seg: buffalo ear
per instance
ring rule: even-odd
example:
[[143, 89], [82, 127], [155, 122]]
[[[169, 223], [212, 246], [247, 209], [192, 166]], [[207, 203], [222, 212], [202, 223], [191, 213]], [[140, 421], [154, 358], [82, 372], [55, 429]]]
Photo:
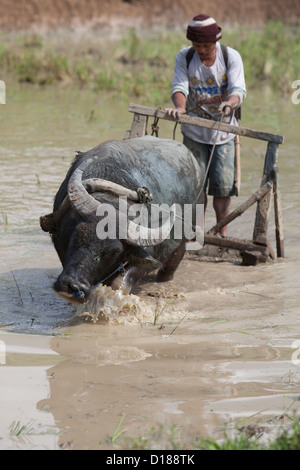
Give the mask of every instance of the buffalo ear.
[[40, 220], [40, 226], [43, 231], [48, 232], [51, 234], [53, 234], [56, 230], [56, 225], [54, 220], [53, 213], [52, 213], [40, 217], [39, 222]]

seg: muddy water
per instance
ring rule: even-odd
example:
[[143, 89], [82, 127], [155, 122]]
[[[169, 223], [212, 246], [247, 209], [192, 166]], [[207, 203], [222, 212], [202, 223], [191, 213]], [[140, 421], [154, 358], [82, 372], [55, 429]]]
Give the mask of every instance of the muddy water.
[[[300, 250], [299, 229], [299, 108], [286, 100], [263, 93], [250, 96], [244, 107], [243, 125], [285, 135], [285, 142], [278, 151], [285, 235], [286, 258], [273, 263], [251, 267], [241, 266], [238, 259], [202, 258], [192, 253], [185, 257], [172, 283], [157, 286], [149, 276], [127, 299], [119, 299], [120, 310], [102, 317], [88, 316], [72, 307], [53, 293], [51, 286], [62, 268], [48, 237], [39, 229], [38, 216], [50, 212], [53, 197], [76, 151], [88, 149], [109, 138], [123, 138], [126, 129], [130, 128], [132, 115], [127, 112], [127, 102], [85, 91], [18, 89], [7, 84], [7, 103], [0, 108], [1, 135], [0, 140], [1, 184], [0, 217], [0, 395], [0, 448], [34, 449], [83, 448], [94, 449], [123, 448], [131, 444], [130, 438], [147, 439], [154, 448], [167, 447], [174, 438], [183, 446], [191, 446], [199, 435], [222, 438], [224, 428], [233, 433], [236, 425], [262, 425], [266, 441], [278, 426], [290, 424], [286, 415], [299, 408], [300, 382], [299, 267]], [[259, 187], [266, 144], [250, 139], [242, 139], [242, 188], [240, 198], [232, 201], [235, 208]], [[255, 212], [253, 208], [230, 225], [229, 234], [251, 239]], [[173, 130], [168, 123], [161, 123], [161, 137], [172, 137]], [[268, 238], [274, 246], [274, 216], [272, 211]], [[210, 202], [206, 219], [207, 229], [215, 222]], [[119, 423], [122, 433], [116, 438]]]

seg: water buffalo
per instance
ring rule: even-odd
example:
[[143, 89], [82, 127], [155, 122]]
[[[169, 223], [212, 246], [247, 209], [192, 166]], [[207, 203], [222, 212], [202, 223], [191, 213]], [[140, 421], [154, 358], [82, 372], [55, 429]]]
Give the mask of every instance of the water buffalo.
[[[184, 212], [177, 211], [187, 205], [192, 206], [193, 218], [199, 202], [201, 179], [200, 168], [190, 151], [182, 144], [177, 141], [146, 136], [145, 137], [120, 141], [108, 141], [86, 152], [78, 152], [54, 200], [53, 213], [39, 218], [43, 230], [49, 232], [64, 269], [54, 284], [54, 290], [69, 301], [80, 302], [87, 300], [93, 286], [100, 282], [129, 294], [134, 285], [147, 273], [158, 270], [156, 280], [160, 282], [171, 280], [185, 253], [186, 236], [183, 229], [182, 236], [174, 236], [174, 221], [184, 224]], [[115, 235], [108, 232], [106, 238], [99, 235], [101, 220], [103, 224], [111, 207], [114, 211], [115, 219], [113, 225]], [[130, 216], [130, 209], [136, 205], [147, 208], [148, 225], [138, 226], [137, 219]], [[167, 219], [163, 221], [162, 212], [156, 227], [149, 223], [151, 216], [150, 207], [170, 207]]]

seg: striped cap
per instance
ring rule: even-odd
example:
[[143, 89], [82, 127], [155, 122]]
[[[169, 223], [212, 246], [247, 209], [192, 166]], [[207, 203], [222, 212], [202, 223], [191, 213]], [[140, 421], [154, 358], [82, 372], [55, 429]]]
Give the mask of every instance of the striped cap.
[[222, 30], [217, 24], [214, 18], [208, 16], [203, 14], [195, 16], [188, 26], [187, 31], [187, 38], [193, 42], [215, 42], [219, 40], [222, 36], [221, 32]]

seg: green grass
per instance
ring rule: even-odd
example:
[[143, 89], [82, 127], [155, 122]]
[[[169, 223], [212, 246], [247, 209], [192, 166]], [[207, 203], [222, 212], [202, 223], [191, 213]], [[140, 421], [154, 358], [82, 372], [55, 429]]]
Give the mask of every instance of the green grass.
[[[113, 445], [117, 444], [120, 439], [120, 436], [126, 432], [126, 430], [121, 430], [121, 426], [125, 416], [123, 415], [120, 420], [114, 432], [112, 437], [108, 439], [108, 444]], [[98, 444], [101, 445], [101, 442]]]
[[263, 84], [267, 84], [275, 90], [279, 90], [284, 93], [290, 93], [291, 85], [292, 81], [300, 77], [300, 63], [298, 59], [300, 52], [300, 31], [299, 27], [288, 27], [278, 22], [270, 22], [262, 29], [257, 30], [246, 28], [238, 32], [238, 36], [234, 31], [230, 31], [224, 35], [224, 42], [239, 51], [243, 59], [246, 79], [248, 87], [257, 87]]
[[[93, 35], [77, 43], [75, 33], [65, 33], [65, 38], [53, 35], [40, 36], [17, 33], [6, 35], [2, 33], [0, 37], [0, 66], [3, 79], [8, 74], [19, 82], [43, 86], [62, 84], [78, 88], [88, 87], [97, 91], [104, 91], [135, 100], [141, 103], [164, 104], [169, 100], [172, 80], [175, 55], [181, 48], [190, 44], [185, 37], [185, 32], [145, 32], [141, 35], [133, 29], [125, 32], [122, 39], [112, 41]], [[224, 29], [223, 42], [239, 51], [243, 59], [248, 89], [267, 84], [275, 90], [285, 93], [290, 91], [292, 81], [300, 78], [300, 29], [289, 27], [277, 22], [267, 24], [264, 28], [254, 29], [244, 27], [236, 29]]]
[[33, 424], [34, 423], [30, 422], [24, 425], [21, 424], [20, 421], [15, 421], [11, 424], [10, 429], [10, 436], [18, 437], [30, 435], [33, 433]]
[[41, 428], [40, 426], [34, 427], [35, 421], [30, 421], [23, 425], [19, 420], [12, 422], [9, 428], [9, 436], [13, 439], [19, 439], [20, 441], [29, 440], [27, 441], [33, 440], [35, 436], [48, 435], [53, 435], [58, 436], [62, 434], [62, 432], [58, 430], [55, 426], [50, 426]]
[[154, 313], [154, 323], [153, 321], [154, 326], [156, 326], [160, 317], [163, 313], [163, 312], [170, 301], [170, 298], [159, 311], [157, 308]]
[[4, 209], [1, 209], [0, 212], [2, 220], [5, 226], [9, 225], [8, 224], [8, 218], [7, 213], [2, 210]]
[[[229, 438], [225, 432], [222, 439], [217, 440], [210, 438], [196, 438], [187, 442], [180, 434], [179, 427], [175, 425], [166, 430], [162, 425], [155, 429], [151, 429], [148, 437], [140, 438], [135, 438], [124, 435], [125, 431], [124, 429], [121, 442], [114, 438], [114, 444], [130, 450], [149, 450], [157, 448], [165, 450], [182, 450], [186, 449], [195, 450], [300, 450], [300, 423], [299, 418], [295, 415], [290, 418], [290, 423], [278, 431], [277, 436], [268, 440], [265, 426], [256, 426], [250, 425], [241, 427], [235, 430], [235, 437]], [[122, 432], [119, 422], [118, 429], [118, 438]]]
[[[147, 437], [131, 437], [126, 434], [126, 427], [124, 430], [122, 425], [127, 415], [122, 415], [117, 425], [113, 434], [106, 442], [110, 445], [116, 447], [116, 449], [139, 450], [151, 450], [155, 449], [170, 450], [183, 450], [187, 449], [192, 450], [300, 450], [300, 424], [299, 417], [295, 412], [291, 417], [285, 413], [282, 417], [289, 420], [289, 424], [279, 429], [276, 437], [269, 440], [266, 439], [266, 428], [262, 425], [249, 425], [235, 428], [235, 437], [231, 438], [224, 432], [223, 438], [217, 441], [211, 438], [198, 438], [186, 440], [180, 433], [180, 427], [175, 424], [166, 429], [161, 425], [151, 428]], [[9, 429], [10, 437], [20, 439], [37, 435], [48, 434], [60, 435], [61, 433], [55, 428], [49, 428], [35, 432], [32, 421], [22, 425], [20, 421], [13, 421]], [[99, 448], [103, 444], [99, 441]], [[261, 441], [264, 435], [264, 442]], [[274, 421], [278, 421], [277, 417]]]

